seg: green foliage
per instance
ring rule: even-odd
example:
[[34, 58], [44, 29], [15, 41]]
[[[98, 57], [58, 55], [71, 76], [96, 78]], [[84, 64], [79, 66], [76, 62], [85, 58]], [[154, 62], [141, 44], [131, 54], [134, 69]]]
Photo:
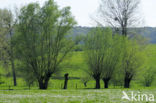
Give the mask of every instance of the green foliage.
[[17, 33], [14, 37], [14, 41], [16, 44], [16, 52], [17, 56], [22, 63], [26, 66], [25, 72], [32, 72], [38, 81], [40, 81], [40, 80], [44, 83], [48, 81], [52, 74], [56, 73], [58, 71], [60, 63], [62, 62], [64, 58], [72, 49], [74, 45], [74, 42], [69, 38], [67, 36], [68, 31], [75, 25], [75, 22], [72, 16], [71, 17], [70, 8], [68, 7], [64, 8], [60, 11], [57, 6], [54, 2], [53, 0], [48, 0], [43, 7], [40, 7], [38, 3], [30, 4], [22, 8], [19, 17], [19, 23], [17, 27]]
[[14, 18], [12, 12], [6, 9], [2, 9], [2, 10], [0, 8], [0, 33], [1, 39], [0, 37], [0, 42], [2, 45], [0, 47], [0, 57], [1, 61], [4, 66], [6, 70], [7, 71], [10, 71], [8, 70], [7, 70], [10, 66], [11, 63], [11, 65], [12, 73], [11, 72], [7, 72], [9, 73], [6, 75], [10, 76], [10, 74], [14, 74], [13, 75], [14, 84], [16, 87], [16, 75], [14, 63], [14, 51], [13, 53], [14, 49], [13, 51], [14, 43], [13, 45], [12, 40], [13, 30], [16, 23], [14, 19], [12, 18]]
[[106, 40], [104, 35], [102, 34], [104, 34], [104, 30], [102, 28], [98, 28], [98, 27], [96, 28], [89, 33], [86, 39], [85, 44], [85, 48], [87, 63], [89, 66], [89, 68], [88, 73], [95, 78], [94, 76], [99, 75], [101, 75], [102, 71], [102, 64], [103, 58], [105, 54], [103, 54], [104, 47], [105, 47], [104, 43], [107, 42], [104, 40]]
[[86, 52], [88, 63], [90, 68], [89, 72], [91, 72], [91, 75], [94, 75], [94, 72], [96, 75], [96, 72], [101, 73], [101, 77], [104, 78], [111, 78], [115, 69], [119, 66], [120, 62], [121, 54], [121, 49], [122, 37], [118, 35], [114, 34], [114, 36], [111, 30], [107, 28], [106, 29], [100, 28], [96, 28], [95, 30], [91, 31], [92, 32], [88, 35], [86, 45]]
[[154, 81], [156, 77], [155, 78], [156, 70], [154, 67], [145, 67], [144, 71], [140, 74], [143, 75], [142, 80], [143, 85], [147, 87], [150, 87]]
[[120, 67], [121, 65], [122, 53], [122, 49], [121, 49], [123, 41], [123, 37], [119, 35], [115, 34], [112, 33], [111, 29], [107, 28], [103, 28], [99, 27], [96, 28], [88, 34], [85, 44], [85, 48], [87, 61], [89, 67], [88, 71], [89, 75], [95, 79], [97, 84], [99, 81], [101, 77], [105, 83], [105, 88], [108, 88], [108, 83], [110, 79], [112, 79], [114, 72], [115, 74], [116, 69]]
[[81, 80], [82, 84], [83, 83], [85, 87], [87, 87], [87, 83], [91, 80], [91, 77], [89, 76], [85, 76], [87, 77], [82, 77]]
[[7, 66], [9, 57], [8, 51], [9, 47], [9, 42], [8, 44], [9, 39], [7, 38], [9, 31], [9, 27], [7, 26], [11, 25], [10, 22], [10, 21], [12, 18], [11, 12], [6, 9], [0, 9], [0, 57], [1, 63], [2, 61], [5, 65], [6, 66]]
[[[22, 76], [28, 85], [37, 82], [33, 82], [36, 81], [47, 86], [39, 88], [46, 89], [49, 81], [52, 89], [53, 83], [50, 78], [55, 78], [54, 83], [57, 84], [53, 87], [56, 89], [60, 88], [62, 84], [62, 80], [55, 79], [57, 78], [61, 78], [64, 73], [68, 73], [71, 79], [69, 82], [71, 88], [77, 88], [77, 84], [82, 85], [81, 82], [86, 83], [89, 81], [90, 85], [88, 87], [93, 88], [94, 81], [88, 76], [83, 72], [85, 71], [95, 79], [112, 79], [113, 84], [118, 85], [123, 84], [125, 78], [134, 79], [134, 85], [141, 81], [146, 86], [150, 86], [156, 82], [155, 75], [156, 48], [154, 45], [150, 45], [148, 48], [144, 48], [147, 46], [147, 42], [145, 38], [138, 35], [138, 33], [132, 33], [135, 28], [127, 28], [126, 25], [122, 27], [123, 31], [126, 35], [131, 33], [131, 34], [128, 38], [113, 34], [111, 30], [107, 28], [103, 28], [99, 27], [95, 28], [79, 27], [75, 27], [74, 31], [74, 35], [69, 36], [70, 32], [69, 32], [76, 23], [70, 11], [70, 7], [66, 7], [60, 10], [53, 0], [48, 0], [42, 7], [37, 3], [32, 3], [28, 5], [23, 7], [20, 11], [18, 19], [18, 24], [16, 26], [12, 15], [11, 11], [4, 9], [0, 9], [0, 64], [5, 66], [0, 68], [0, 85], [4, 80], [6, 84], [1, 84], [4, 86], [8, 86], [12, 85], [11, 73], [10, 66], [11, 62], [13, 69], [14, 61], [14, 51], [15, 51], [17, 59], [15, 62], [18, 67], [19, 79], [21, 85], [26, 83], [19, 77]], [[154, 37], [155, 33], [155, 28], [139, 28], [137, 32], [141, 33], [143, 36], [147, 33], [142, 29], [145, 29], [150, 32], [152, 38], [151, 42], [155, 43]], [[86, 34], [89, 32], [85, 42], [85, 52], [83, 52], [83, 43], [78, 44], [78, 41], [84, 40], [84, 36], [78, 34]], [[119, 22], [119, 19], [116, 17], [111, 19], [116, 22]], [[73, 50], [75, 50], [70, 55], [69, 52]], [[133, 5], [129, 5], [133, 8], [134, 10]], [[14, 31], [17, 34], [13, 35]], [[76, 51], [82, 51], [82, 52], [74, 52]], [[135, 80], [137, 78], [142, 80]], [[60, 73], [59, 77], [56, 76]], [[123, 13], [119, 13], [120, 16]], [[15, 26], [17, 30], [14, 30]], [[90, 33], [90, 29], [93, 29]], [[76, 35], [78, 37], [72, 37]], [[117, 28], [119, 30], [122, 28]], [[102, 82], [99, 80], [100, 84]], [[124, 30], [125, 28], [128, 30]], [[76, 47], [74, 47], [76, 43]], [[77, 79], [79, 80], [72, 80]]]
[[143, 68], [145, 60], [146, 60], [146, 55], [144, 49], [142, 49], [140, 44], [138, 44], [137, 40], [133, 39], [134, 40], [130, 39], [130, 41], [128, 38], [124, 38], [123, 47], [122, 47], [123, 49], [122, 54], [123, 52], [122, 65], [122, 66], [124, 74], [128, 73], [128, 77], [130, 78], [136, 75], [138, 72], [139, 71]]

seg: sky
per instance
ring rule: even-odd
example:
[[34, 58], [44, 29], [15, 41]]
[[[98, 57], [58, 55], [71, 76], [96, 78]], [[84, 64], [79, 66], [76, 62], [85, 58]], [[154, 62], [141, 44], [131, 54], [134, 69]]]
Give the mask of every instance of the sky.
[[[76, 20], [78, 24], [78, 25], [83, 26], [92, 26], [93, 24], [92, 20], [91, 19], [95, 14], [98, 8], [100, 1], [101, 0], [54, 0], [59, 6], [61, 8], [66, 6], [70, 6], [71, 7], [71, 11]], [[156, 27], [156, 0], [141, 0], [141, 6], [140, 10], [142, 17], [144, 20], [143, 26], [147, 26]], [[28, 4], [29, 3], [33, 2], [37, 2], [43, 5], [46, 0], [0, 0], [0, 8], [5, 8], [12, 9], [16, 7], [20, 8], [21, 7]]]

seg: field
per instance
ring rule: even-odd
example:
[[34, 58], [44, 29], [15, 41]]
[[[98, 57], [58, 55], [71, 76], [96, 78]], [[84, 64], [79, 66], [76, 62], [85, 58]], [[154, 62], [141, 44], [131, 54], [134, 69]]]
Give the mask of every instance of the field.
[[[155, 23], [150, 16], [148, 19], [146, 13], [149, 17], [151, 12], [144, 12], [147, 11], [152, 11], [154, 6], [150, 5], [143, 0], [143, 4], [140, 0], [99, 0], [87, 0], [70, 0], [69, 2], [64, 0], [19, 0], [17, 3], [17, 0], [4, 0], [0, 7], [0, 103], [156, 103], [156, 27], [151, 27]], [[152, 6], [151, 10], [146, 10], [144, 8], [140, 14], [141, 7], [150, 9], [147, 6]], [[143, 15], [147, 20], [143, 21], [142, 20]], [[153, 4], [154, 0], [150, 3]]]
[[[123, 94], [122, 91], [125, 91], [130, 94], [131, 91], [134, 91], [136, 93], [140, 93], [152, 94], [156, 96], [156, 82], [155, 80], [151, 88], [146, 88], [135, 80], [132, 81], [131, 85], [131, 89], [124, 89], [121, 86], [115, 87], [111, 84], [110, 83], [109, 89], [103, 89], [104, 87], [103, 88], [104, 85], [102, 81], [101, 82], [101, 87], [102, 89], [99, 90], [93, 89], [95, 86], [95, 81], [92, 80], [87, 83], [87, 87], [85, 87], [81, 81], [81, 76], [82, 78], [85, 73], [84, 71], [87, 67], [87, 63], [86, 65], [84, 57], [82, 52], [77, 52], [73, 53], [72, 57], [68, 57], [62, 66], [63, 73], [62, 71], [58, 74], [53, 76], [49, 83], [49, 85], [48, 90], [38, 90], [37, 83], [33, 83], [35, 84], [29, 89], [29, 88], [23, 79], [20, 77], [17, 78], [18, 85], [17, 87], [13, 87], [12, 77], [5, 77], [3, 76], [5, 71], [5, 69], [1, 69], [1, 75], [2, 73], [1, 80], [5, 83], [0, 85], [0, 103], [136, 103], [134, 102], [136, 101], [121, 100]], [[148, 62], [149, 66], [151, 66], [155, 67], [156, 55], [156, 45], [150, 45], [148, 48], [148, 53], [150, 54], [148, 58]], [[68, 82], [68, 89], [66, 90], [62, 90], [64, 81], [63, 77], [64, 73], [69, 73], [70, 78]], [[147, 103], [149, 102], [142, 101], [140, 102], [136, 102], [137, 103]], [[57, 77], [61, 77], [62, 78], [57, 78]]]
[[[106, 89], [96, 90], [80, 89], [78, 90], [48, 90], [44, 91], [38, 90], [24, 90], [6, 91], [0, 91], [0, 103], [137, 103], [139, 102], [124, 100], [121, 99], [123, 94], [122, 95], [122, 91], [124, 91], [128, 93], [129, 96], [131, 91], [132, 91], [135, 93], [140, 92], [140, 94], [143, 93], [156, 95], [156, 89], [141, 89], [137, 90], [115, 89]], [[145, 102], [141, 101], [141, 102], [138, 103], [148, 103], [149, 102]], [[151, 101], [150, 103], [152, 103]]]

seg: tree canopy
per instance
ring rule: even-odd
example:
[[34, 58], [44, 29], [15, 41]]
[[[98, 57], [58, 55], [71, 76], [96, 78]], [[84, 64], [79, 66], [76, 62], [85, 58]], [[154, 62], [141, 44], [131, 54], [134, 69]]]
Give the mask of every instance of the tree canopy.
[[67, 36], [68, 32], [76, 23], [70, 12], [70, 8], [66, 7], [61, 10], [58, 9], [58, 7], [53, 0], [50, 0], [45, 3], [43, 7], [39, 7], [41, 6], [37, 3], [36, 3], [28, 4], [30, 5], [24, 7], [20, 10], [19, 19], [17, 29], [17, 33], [14, 39], [16, 43], [16, 54], [18, 54], [18, 57], [21, 61], [26, 67], [26, 71], [31, 71], [36, 78], [39, 84], [40, 89], [47, 89], [49, 79], [50, 79], [51, 75], [55, 73], [59, 70], [59, 66], [62, 61], [63, 61], [65, 57], [72, 49], [74, 45], [74, 43], [72, 39]]

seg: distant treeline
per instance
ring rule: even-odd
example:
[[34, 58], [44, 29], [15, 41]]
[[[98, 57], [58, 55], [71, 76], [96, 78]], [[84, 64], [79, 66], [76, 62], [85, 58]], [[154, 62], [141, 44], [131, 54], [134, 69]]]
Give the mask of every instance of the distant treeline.
[[[142, 36], [147, 37], [147, 39], [148, 39], [150, 43], [155, 44], [156, 44], [156, 27], [142, 27], [138, 28], [130, 28], [129, 31], [135, 32], [137, 34], [144, 35]], [[72, 35], [74, 36], [81, 35], [85, 35], [93, 28], [95, 27], [88, 27], [76, 26], [78, 27], [74, 27], [71, 31]]]

